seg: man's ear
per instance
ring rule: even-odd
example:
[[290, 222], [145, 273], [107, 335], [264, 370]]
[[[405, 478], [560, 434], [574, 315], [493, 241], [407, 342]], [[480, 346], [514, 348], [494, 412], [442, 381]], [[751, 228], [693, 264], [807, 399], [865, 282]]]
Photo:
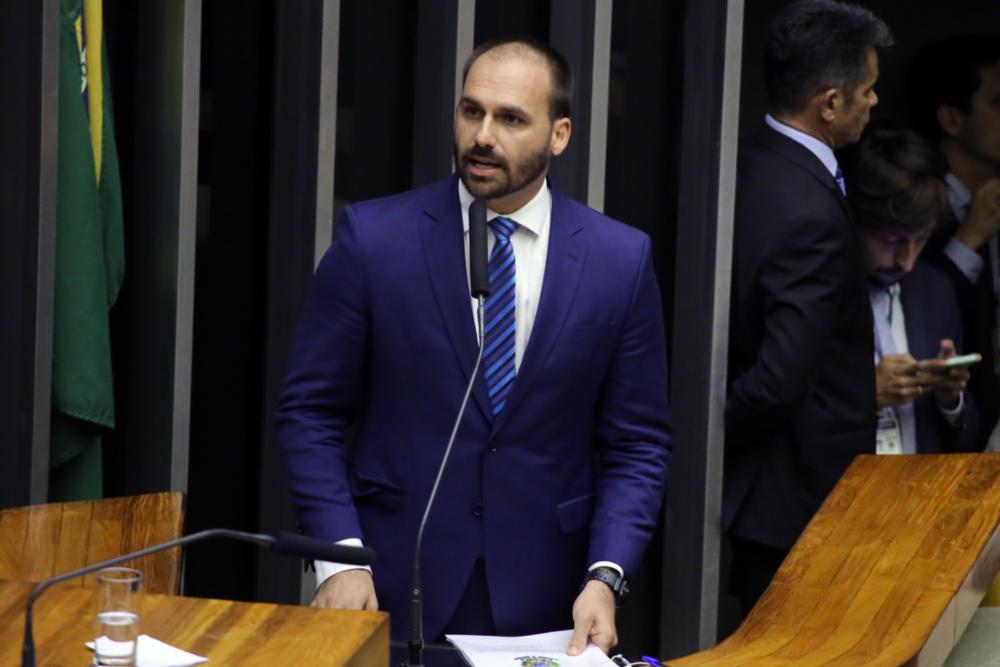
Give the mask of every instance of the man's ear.
[[550, 151], [553, 156], [557, 156], [563, 152], [567, 146], [569, 142], [571, 134], [571, 122], [569, 118], [565, 117], [553, 122], [550, 140]]
[[948, 104], [940, 104], [936, 109], [936, 118], [941, 129], [944, 134], [950, 137], [956, 137], [960, 131], [965, 115], [960, 109]]
[[817, 94], [821, 118], [828, 123], [833, 122], [845, 106], [846, 101], [841, 91], [837, 88], [830, 88]]

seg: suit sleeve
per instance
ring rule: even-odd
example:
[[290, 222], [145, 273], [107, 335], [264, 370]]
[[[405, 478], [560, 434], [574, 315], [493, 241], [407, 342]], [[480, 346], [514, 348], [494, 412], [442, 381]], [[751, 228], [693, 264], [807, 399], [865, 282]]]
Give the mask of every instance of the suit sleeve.
[[339, 224], [337, 238], [317, 268], [293, 342], [277, 413], [277, 429], [291, 496], [302, 530], [308, 535], [332, 541], [353, 537], [363, 537], [350, 491], [346, 434], [356, 417], [362, 395], [369, 338], [370, 320], [366, 302], [366, 270], [358, 224], [352, 209], [348, 208]]
[[[926, 398], [935, 404], [932, 413], [946, 451], [963, 452], [977, 451], [979, 439], [979, 417], [977, 405], [967, 390], [963, 392], [963, 408], [958, 420], [955, 424], [950, 423], [937, 408], [936, 401], [931, 395]], [[948, 333], [947, 337], [953, 340], [958, 354], [963, 354], [965, 347], [962, 322], [956, 291], [949, 282], [942, 285], [934, 305], [941, 310], [941, 321], [947, 328]]]
[[793, 407], [808, 391], [817, 369], [824, 363], [848, 287], [850, 273], [859, 269], [851, 262], [854, 240], [847, 222], [841, 221], [839, 212], [835, 218], [816, 217], [799, 221], [790, 232], [775, 240], [773, 250], [762, 262], [757, 279], [763, 296], [764, 332], [756, 362], [741, 375], [733, 379], [727, 401], [727, 413], [730, 424], [745, 428], [765, 424]]
[[652, 265], [648, 236], [644, 238], [632, 299], [613, 359], [603, 385], [597, 413], [597, 432], [600, 456], [600, 473], [596, 484], [594, 517], [591, 530], [591, 544], [588, 562], [609, 561], [619, 564], [627, 573], [635, 573], [655, 525], [665, 490], [672, 449], [672, 430], [667, 395], [667, 363], [661, 299]]

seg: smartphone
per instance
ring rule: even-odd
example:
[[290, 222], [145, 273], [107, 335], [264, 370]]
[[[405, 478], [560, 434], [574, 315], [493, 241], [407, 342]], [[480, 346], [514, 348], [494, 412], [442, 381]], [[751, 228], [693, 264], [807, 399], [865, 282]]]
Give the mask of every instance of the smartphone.
[[[979, 353], [973, 353], [954, 357], [943, 360], [943, 367], [931, 368], [924, 368], [917, 371], [917, 374], [940, 374], [947, 373], [950, 369], [958, 367], [965, 367], [979, 362], [983, 359]], [[928, 359], [921, 362], [933, 361]]]
[[981, 354], [977, 353], [963, 355], [952, 357], [944, 360], [944, 366], [947, 368], [952, 368], [966, 366], [981, 362], [982, 358]]

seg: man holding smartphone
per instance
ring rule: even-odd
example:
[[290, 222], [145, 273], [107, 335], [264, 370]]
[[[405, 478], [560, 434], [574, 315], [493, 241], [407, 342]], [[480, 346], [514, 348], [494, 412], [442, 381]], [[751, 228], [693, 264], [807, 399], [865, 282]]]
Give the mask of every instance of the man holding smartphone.
[[876, 389], [878, 407], [877, 454], [935, 453], [974, 450], [978, 424], [974, 402], [966, 399], [965, 388], [969, 378], [968, 364], [979, 357], [959, 358], [956, 351], [962, 344], [962, 326], [957, 296], [946, 274], [917, 260], [940, 219], [947, 215], [944, 176], [948, 165], [934, 147], [912, 132], [884, 127], [869, 128], [857, 147], [856, 156], [846, 164], [847, 195], [863, 245], [869, 281], [875, 333]]

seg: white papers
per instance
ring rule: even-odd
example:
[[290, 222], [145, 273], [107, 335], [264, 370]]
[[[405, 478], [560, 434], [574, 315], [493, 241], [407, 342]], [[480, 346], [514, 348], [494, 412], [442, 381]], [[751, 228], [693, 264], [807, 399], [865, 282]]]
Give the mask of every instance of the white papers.
[[[198, 664], [208, 662], [208, 658], [196, 655], [179, 649], [147, 635], [143, 634], [138, 636], [136, 667], [187, 667]], [[93, 642], [87, 642], [87, 647], [93, 650], [94, 646]]]
[[515, 637], [480, 636], [476, 635], [446, 635], [447, 639], [457, 647], [472, 667], [614, 667], [614, 663], [595, 644], [589, 643], [584, 652], [578, 656], [568, 656], [566, 652], [573, 633], [572, 629], [526, 636]]

